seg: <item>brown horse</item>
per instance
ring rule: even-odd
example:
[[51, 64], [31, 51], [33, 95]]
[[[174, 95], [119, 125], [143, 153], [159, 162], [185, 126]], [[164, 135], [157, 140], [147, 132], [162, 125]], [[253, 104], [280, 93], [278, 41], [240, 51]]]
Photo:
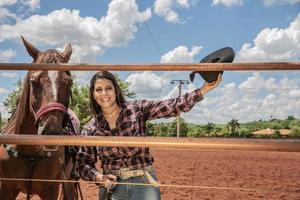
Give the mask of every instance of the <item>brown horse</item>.
[[[22, 134], [45, 135], [60, 135], [67, 134], [65, 126], [70, 122], [70, 116], [68, 112], [68, 106], [71, 94], [72, 78], [70, 72], [66, 71], [50, 71], [32, 70], [27, 73], [17, 107], [4, 130], [2, 134]], [[69, 167], [72, 162], [68, 162], [65, 166], [65, 148], [61, 146], [43, 146], [37, 145], [33, 146], [17, 145], [2, 145], [0, 153], [0, 173], [1, 177], [8, 178], [43, 179], [66, 179], [70, 173]], [[0, 199], [5, 200], [11, 200], [16, 198], [20, 192], [27, 194], [27, 200], [33, 194], [37, 194], [42, 200], [53, 200], [58, 198], [59, 192], [59, 183], [51, 182], [17, 181], [0, 181]], [[40, 51], [22, 37], [23, 42], [34, 63], [67, 63], [72, 53], [72, 49], [70, 44], [61, 52], [52, 49], [44, 52]], [[73, 184], [65, 184], [65, 192], [71, 195], [64, 195], [64, 199], [75, 199], [73, 195]]]

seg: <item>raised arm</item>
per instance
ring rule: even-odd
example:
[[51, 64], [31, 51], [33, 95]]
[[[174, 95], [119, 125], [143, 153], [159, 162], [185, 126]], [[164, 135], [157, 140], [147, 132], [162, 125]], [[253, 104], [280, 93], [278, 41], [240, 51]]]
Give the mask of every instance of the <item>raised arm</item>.
[[204, 95], [218, 86], [222, 79], [221, 73], [216, 82], [210, 83], [205, 82], [203, 86], [202, 87], [191, 92], [185, 94], [181, 96], [174, 98], [161, 101], [151, 101], [145, 100], [141, 101], [141, 105], [145, 120], [151, 120], [161, 118], [165, 118], [178, 116], [181, 113], [190, 111], [193, 106], [198, 102], [202, 100]]

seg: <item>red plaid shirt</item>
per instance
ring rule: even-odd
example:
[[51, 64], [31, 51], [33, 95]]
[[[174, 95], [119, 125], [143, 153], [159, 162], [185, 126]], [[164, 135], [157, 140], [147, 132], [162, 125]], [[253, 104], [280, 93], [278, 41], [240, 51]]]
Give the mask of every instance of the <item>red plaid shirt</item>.
[[[100, 114], [89, 121], [84, 127], [81, 133], [82, 135], [93, 136], [146, 136], [146, 121], [161, 118], [165, 118], [178, 116], [182, 112], [187, 112], [199, 101], [203, 99], [199, 89], [176, 98], [160, 101], [141, 100], [137, 101], [128, 101], [123, 105], [116, 123], [116, 128], [110, 130], [108, 122], [105, 119], [102, 114]], [[95, 165], [98, 156], [101, 161], [101, 163], [104, 170], [116, 170], [122, 167], [127, 167], [131, 169], [139, 169], [152, 164], [154, 161], [153, 157], [150, 153], [149, 148], [139, 147], [81, 147], [77, 155], [78, 166], [78, 170], [82, 178], [86, 180], [95, 180], [96, 175], [100, 172], [96, 169]]]

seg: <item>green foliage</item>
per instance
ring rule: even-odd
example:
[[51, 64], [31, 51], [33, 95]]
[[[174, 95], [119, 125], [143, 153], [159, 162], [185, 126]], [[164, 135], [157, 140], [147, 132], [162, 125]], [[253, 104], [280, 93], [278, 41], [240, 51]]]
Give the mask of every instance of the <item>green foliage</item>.
[[291, 120], [290, 121], [297, 119], [293, 116], [289, 116], [288, 115], [287, 120]]
[[71, 90], [72, 90], [72, 97], [70, 107], [76, 114], [80, 121], [81, 127], [88, 122], [91, 118], [91, 113], [89, 107], [89, 87], [87, 86], [79, 86], [77, 82], [74, 81], [74, 83]]
[[146, 136], [154, 136], [155, 130], [155, 125], [149, 121], [147, 121], [146, 124], [147, 129], [146, 130]]
[[[168, 137], [176, 137], [177, 135], [177, 117], [173, 122], [169, 123], [159, 123], [153, 124], [149, 122], [146, 123], [148, 131], [151, 132], [153, 131], [153, 133], [149, 133], [152, 135], [150, 136]], [[191, 128], [189, 128], [190, 124], [189, 126], [181, 117], [180, 119], [180, 137], [184, 137], [189, 136], [187, 135], [191, 133]]]
[[238, 119], [234, 119], [230, 120], [227, 124], [228, 134], [230, 136], [234, 136], [232, 137], [238, 136], [238, 131], [236, 130], [240, 129], [240, 122], [239, 124]]
[[118, 74], [114, 74], [119, 85], [122, 90], [123, 95], [126, 97], [131, 98], [135, 98], [136, 96], [135, 92], [129, 90], [130, 82], [128, 82], [121, 80], [121, 79]]
[[274, 130], [272, 136], [273, 137], [277, 138], [281, 137], [281, 134], [279, 130]]
[[290, 133], [291, 137], [295, 137], [300, 138], [300, 126], [293, 126], [291, 129], [291, 135]]
[[2, 130], [3, 123], [2, 119], [2, 115], [0, 111], [0, 130]]
[[16, 89], [12, 91], [4, 101], [4, 103], [3, 103], [6, 108], [7, 109], [9, 113], [13, 113], [16, 108], [18, 102], [22, 87], [22, 79], [20, 79], [13, 85], [17, 88]]
[[[182, 117], [179, 117], [180, 122], [179, 120], [180, 127], [179, 131], [180, 135], [178, 136], [182, 137], [186, 137], [189, 131], [188, 126], [187, 128], [187, 124]], [[177, 118], [172, 122], [171, 126], [171, 130], [175, 130], [171, 136], [176, 136], [177, 134]]]
[[215, 136], [214, 132], [215, 126], [215, 124], [210, 122], [207, 123], [207, 124], [203, 126], [203, 128], [205, 132], [208, 136]]
[[176, 136], [176, 131], [173, 131], [170, 123], [159, 123], [154, 125], [154, 129], [153, 136], [166, 137], [171, 137]]
[[205, 137], [206, 135], [205, 131], [204, 131], [202, 126], [198, 125], [188, 124], [189, 132], [188, 130], [187, 137], [195, 137], [193, 138], [200, 137]]
[[249, 129], [245, 128], [241, 128], [238, 132], [239, 137], [241, 137], [248, 138], [252, 136], [252, 133]]

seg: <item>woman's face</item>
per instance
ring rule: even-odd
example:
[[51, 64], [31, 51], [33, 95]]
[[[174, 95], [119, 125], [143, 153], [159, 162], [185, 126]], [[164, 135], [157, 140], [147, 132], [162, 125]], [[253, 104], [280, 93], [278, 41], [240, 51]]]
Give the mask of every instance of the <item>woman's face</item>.
[[115, 89], [112, 82], [110, 80], [103, 78], [104, 79], [99, 79], [95, 82], [93, 94], [94, 98], [99, 105], [100, 105], [102, 109], [109, 108], [116, 104], [116, 94]]

